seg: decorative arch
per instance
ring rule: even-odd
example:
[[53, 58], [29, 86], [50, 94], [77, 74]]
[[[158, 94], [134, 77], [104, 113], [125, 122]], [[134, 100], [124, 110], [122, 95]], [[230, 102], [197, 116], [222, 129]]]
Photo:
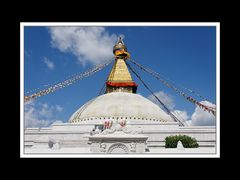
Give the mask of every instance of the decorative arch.
[[122, 154], [122, 153], [125, 154], [129, 153], [129, 150], [125, 144], [119, 143], [115, 143], [111, 145], [108, 150], [107, 153], [111, 153], [109, 154], [113, 153], [117, 153]]

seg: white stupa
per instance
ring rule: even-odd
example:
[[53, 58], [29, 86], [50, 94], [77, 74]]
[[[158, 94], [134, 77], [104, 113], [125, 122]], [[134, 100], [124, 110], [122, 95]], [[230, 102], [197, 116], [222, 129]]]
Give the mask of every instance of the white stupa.
[[101, 123], [105, 120], [124, 119], [128, 121], [141, 121], [164, 122], [173, 122], [172, 118], [158, 106], [152, 102], [148, 99], [140, 95], [126, 92], [112, 92], [100, 96], [96, 98], [91, 100], [82, 106], [73, 114], [69, 120], [70, 123], [80, 123], [90, 121]]
[[[133, 80], [125, 62], [130, 56], [124, 43], [120, 37], [113, 49], [115, 57], [115, 62], [106, 82], [106, 93], [91, 100], [90, 100], [79, 108], [69, 119], [68, 123], [57, 122], [46, 128], [26, 128], [24, 134], [24, 148], [26, 154], [43, 153], [63, 153], [67, 154], [76, 153], [116, 153], [166, 153], [176, 153], [177, 151], [165, 147], [165, 137], [172, 135], [188, 135], [197, 139], [199, 144], [199, 148], [184, 151], [184, 153], [212, 153], [216, 152], [216, 132], [215, 127], [195, 127], [182, 126], [157, 105], [146, 98], [137, 93], [137, 85]], [[126, 122], [123, 129], [118, 130], [114, 129], [111, 123], [116, 124], [124, 122]], [[93, 133], [93, 129], [96, 129], [101, 132]], [[105, 126], [107, 122], [109, 126]], [[56, 146], [53, 142], [57, 142]]]

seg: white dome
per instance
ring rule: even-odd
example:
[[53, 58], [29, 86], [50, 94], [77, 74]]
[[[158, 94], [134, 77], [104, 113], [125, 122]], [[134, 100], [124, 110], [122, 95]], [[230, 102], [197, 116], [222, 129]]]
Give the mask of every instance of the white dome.
[[172, 118], [166, 113], [158, 106], [146, 98], [138, 94], [127, 93], [123, 92], [114, 92], [106, 94], [97, 97], [89, 101], [81, 107], [73, 114], [69, 120], [70, 123], [79, 123], [84, 121], [99, 120], [121, 119], [130, 120], [147, 120], [154, 121], [169, 122], [173, 122]]

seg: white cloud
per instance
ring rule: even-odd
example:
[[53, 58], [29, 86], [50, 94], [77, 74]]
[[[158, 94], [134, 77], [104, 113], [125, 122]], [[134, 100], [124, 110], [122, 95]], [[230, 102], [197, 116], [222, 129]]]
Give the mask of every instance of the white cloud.
[[186, 111], [176, 110], [172, 111], [172, 113], [179, 119], [185, 122], [188, 121], [189, 121], [189, 117]]
[[61, 112], [63, 109], [64, 108], [59, 105], [56, 105], [56, 110], [59, 112]]
[[52, 70], [55, 68], [54, 62], [53, 64], [53, 61], [50, 60], [46, 57], [43, 57], [43, 61], [51, 71]]
[[48, 104], [44, 103], [36, 103], [32, 101], [28, 101], [30, 102], [26, 102], [24, 108], [24, 117], [25, 127], [42, 127], [47, 126], [54, 121], [55, 121], [55, 113], [58, 112], [62, 111], [63, 109], [62, 107], [58, 105], [54, 106], [49, 106]]
[[108, 60], [113, 56], [112, 51], [114, 45], [117, 39], [117, 35], [113, 34], [110, 35], [104, 27], [48, 27], [51, 37], [51, 43], [52, 47], [56, 48], [62, 52], [66, 53], [70, 53], [76, 56], [81, 64], [84, 65], [88, 63], [96, 65], [97, 64], [102, 63]]
[[[216, 117], [212, 114], [198, 107], [196, 107], [194, 112], [191, 117], [191, 125], [200, 126], [215, 126], [216, 124]], [[214, 107], [215, 107], [215, 105], [210, 103], [211, 102], [206, 101], [202, 101], [199, 103], [201, 103], [207, 106]]]
[[[164, 105], [166, 105], [169, 110], [173, 110], [175, 106], [175, 104], [173, 98], [169, 95], [162, 91], [159, 91], [154, 93], [156, 97], [157, 96], [161, 101], [161, 103], [162, 101]], [[153, 95], [149, 95], [151, 96], [148, 96], [148, 99], [152, 101], [152, 102], [156, 104], [162, 108], [162, 106]]]
[[[164, 92], [163, 91], [159, 91], [159, 92], [154, 93], [168, 108], [179, 120], [184, 121], [187, 125], [192, 126], [215, 126], [216, 122], [216, 119], [214, 115], [206, 111], [205, 111], [197, 106], [195, 109], [195, 110], [192, 115], [189, 116], [187, 112], [188, 111], [185, 111], [174, 109], [175, 107], [175, 103], [173, 98]], [[159, 103], [153, 95], [151, 95], [147, 98], [149, 99], [160, 107], [162, 108], [161, 104]], [[200, 103], [204, 104], [204, 105], [212, 107], [216, 107], [215, 105], [207, 101], [201, 101]]]

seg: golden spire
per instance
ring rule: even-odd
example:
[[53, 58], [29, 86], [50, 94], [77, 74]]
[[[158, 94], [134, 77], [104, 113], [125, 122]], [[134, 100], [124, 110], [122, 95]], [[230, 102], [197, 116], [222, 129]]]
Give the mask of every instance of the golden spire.
[[113, 52], [115, 56], [115, 62], [111, 71], [108, 77], [106, 84], [107, 86], [106, 91], [107, 93], [114, 92], [123, 92], [136, 93], [137, 85], [132, 79], [125, 62], [129, 57], [130, 59], [130, 55], [127, 51], [127, 49], [121, 37], [119, 37], [117, 42], [115, 46], [113, 48]]
[[125, 63], [124, 59], [120, 59], [118, 58], [114, 63], [113, 67], [110, 73], [107, 81], [116, 82], [125, 82], [132, 81], [132, 79], [127, 67], [126, 63]]

